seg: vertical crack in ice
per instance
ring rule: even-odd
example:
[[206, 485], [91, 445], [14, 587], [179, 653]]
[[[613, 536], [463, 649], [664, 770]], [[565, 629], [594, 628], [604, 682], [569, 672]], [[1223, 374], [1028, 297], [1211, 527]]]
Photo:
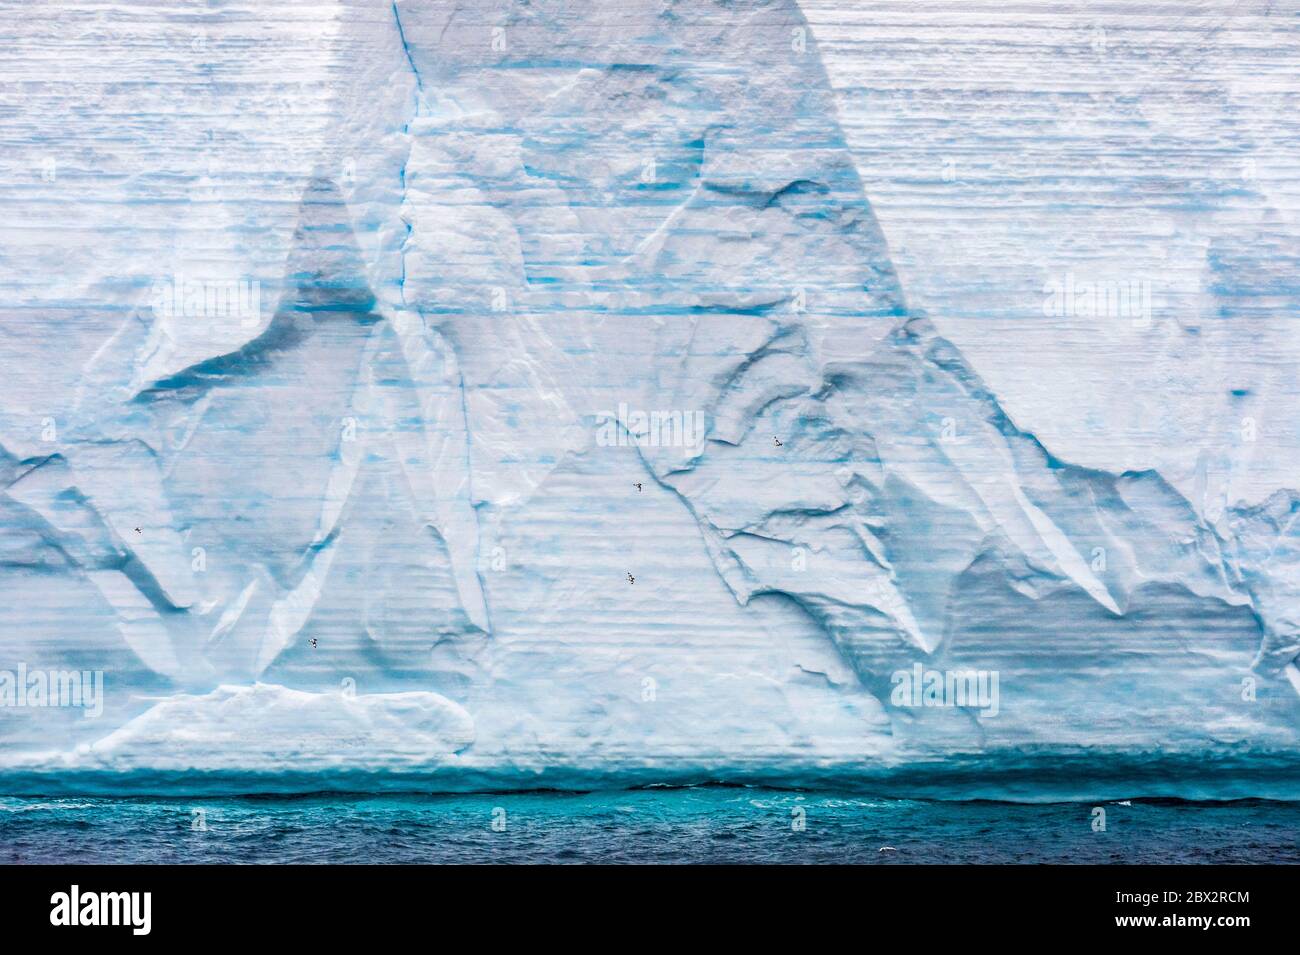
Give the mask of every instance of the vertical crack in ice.
[[416, 82], [418, 91], [423, 92], [422, 78], [415, 64], [401, 21], [401, 17], [396, 0], [392, 4], [392, 9], [400, 40], [409, 65]]
[[410, 238], [412, 230], [411, 222], [406, 216], [405, 208], [407, 199], [407, 169], [414, 146], [414, 140], [411, 130], [411, 122], [420, 115], [423, 90], [422, 78], [416, 65], [404, 32], [396, 0], [393, 1], [392, 10], [399, 40], [416, 86], [413, 95], [412, 115], [403, 126], [403, 130], [408, 139], [407, 153], [399, 170], [401, 198], [399, 209], [405, 225], [406, 231], [399, 249], [399, 259], [401, 267], [401, 273], [399, 277], [399, 292], [404, 308], [406, 305], [406, 266], [405, 257], [406, 245]]
[[[464, 461], [465, 498], [468, 506], [468, 519], [473, 525], [473, 567], [464, 568], [465, 559], [450, 528], [432, 527], [446, 544], [448, 556], [465, 611], [472, 624], [487, 634], [491, 632], [486, 586], [481, 573], [481, 536], [478, 525], [478, 514], [474, 504], [473, 459], [473, 438], [464, 376], [450, 339], [429, 326], [422, 310], [411, 306], [407, 298], [407, 253], [414, 230], [409, 200], [407, 171], [415, 148], [415, 135], [411, 125], [421, 114], [424, 85], [402, 23], [397, 1], [391, 5], [399, 41], [415, 83], [412, 114], [402, 128], [407, 140], [406, 154], [399, 169], [400, 192], [399, 211], [405, 230], [398, 251], [400, 273], [398, 281], [400, 305], [403, 310], [418, 316], [418, 327], [400, 319], [390, 322], [400, 342], [411, 374], [416, 374], [409, 355], [414, 348], [428, 349], [423, 342], [416, 343], [413, 339], [425, 335], [434, 335], [439, 346], [453, 361], [441, 361], [441, 374], [453, 377], [459, 397], [459, 408], [464, 437]], [[429, 433], [428, 413], [421, 402], [421, 427], [424, 431], [426, 446], [431, 447], [432, 437]], [[467, 585], [466, 578], [473, 576], [473, 588]]]

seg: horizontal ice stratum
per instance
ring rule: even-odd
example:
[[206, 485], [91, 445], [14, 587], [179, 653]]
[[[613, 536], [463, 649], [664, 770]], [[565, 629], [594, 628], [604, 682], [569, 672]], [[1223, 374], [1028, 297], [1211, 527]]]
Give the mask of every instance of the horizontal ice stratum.
[[[1177, 314], [1150, 308], [1149, 288], [1049, 282], [1033, 333], [941, 334], [949, 317], [908, 298], [845, 132], [814, 27], [793, 0], [230, 3], [4, 6], [0, 88], [5, 239], [0, 261], [0, 773], [9, 788], [188, 786], [496, 788], [725, 782], [806, 785], [829, 781], [956, 795], [1300, 796], [1300, 512], [1295, 447], [1268, 427], [1296, 411], [1294, 351], [1261, 352], [1296, 319], [1296, 250], [1285, 213], [1259, 220], [1264, 242], [1205, 242], [1198, 291]], [[1067, 420], [1085, 361], [1051, 316], [1088, 317], [1091, 334], [1139, 352], [1173, 336], [1208, 350], [1199, 440], [1141, 466], [1117, 431], [1131, 401], [1186, 404], [1152, 348], [1148, 377], [1114, 390], [1114, 456], [1103, 434], [1077, 455], [1024, 420]], [[943, 245], [997, 253], [977, 217], [943, 223]], [[863, 70], [899, 41], [859, 33]], [[1241, 482], [1240, 468], [1271, 455], [1275, 484]], [[1140, 125], [1112, 144], [1117, 155], [1143, 141]], [[868, 151], [887, 167], [894, 143], [875, 141]], [[944, 164], [915, 176], [947, 182]]]

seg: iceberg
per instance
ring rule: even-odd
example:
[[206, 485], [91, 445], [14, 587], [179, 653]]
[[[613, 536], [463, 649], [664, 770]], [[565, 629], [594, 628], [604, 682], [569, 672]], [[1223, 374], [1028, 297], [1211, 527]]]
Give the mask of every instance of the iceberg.
[[[1073, 460], [1017, 421], [974, 364], [907, 295], [847, 142], [814, 32], [793, 0], [734, 4], [536, 3], [355, 0], [285, 21], [250, 8], [237, 20], [215, 9], [131, 27], [120, 10], [77, 28], [99, 50], [165, 41], [171, 53], [148, 64], [154, 86], [178, 82], [175, 110], [157, 114], [163, 92], [123, 92], [146, 66], [134, 55], [69, 65], [121, 109], [72, 116], [68, 133], [113, 150], [96, 169], [90, 151], [73, 153], [23, 197], [87, 216], [94, 256], [24, 248], [0, 267], [15, 322], [0, 346], [11, 374], [0, 415], [0, 665], [103, 673], [102, 716], [51, 707], [0, 712], [0, 774], [56, 787], [151, 784], [165, 775], [272, 779], [290, 774], [449, 789], [718, 781], [802, 784], [824, 779], [975, 795], [1300, 796], [1300, 496], [1289, 487], [1223, 505], [1154, 468]], [[27, 289], [18, 273], [37, 262], [53, 288]]]

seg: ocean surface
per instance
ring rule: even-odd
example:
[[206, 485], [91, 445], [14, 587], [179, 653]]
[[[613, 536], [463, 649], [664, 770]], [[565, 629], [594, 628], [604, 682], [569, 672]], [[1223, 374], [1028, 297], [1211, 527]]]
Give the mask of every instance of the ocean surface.
[[457, 795], [268, 795], [212, 798], [0, 798], [0, 863], [794, 863], [1300, 863], [1300, 803], [1253, 800], [1208, 803], [1156, 800], [1104, 804], [1105, 831], [1096, 831], [1096, 806], [1084, 803], [1033, 804], [912, 800], [847, 794], [721, 787], [570, 793], [546, 792]]

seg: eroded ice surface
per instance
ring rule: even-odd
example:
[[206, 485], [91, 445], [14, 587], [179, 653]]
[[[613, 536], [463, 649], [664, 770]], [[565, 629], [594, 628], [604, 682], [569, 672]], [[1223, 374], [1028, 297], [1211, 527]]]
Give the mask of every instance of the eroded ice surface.
[[[40, 23], [7, 9], [4, 30], [24, 54], [5, 62], [6, 215], [0, 396], [0, 669], [104, 671], [103, 715], [88, 720], [80, 707], [0, 709], [3, 766], [12, 773], [228, 771], [239, 774], [421, 772], [447, 788], [585, 781], [950, 779], [956, 791], [1296, 795], [1300, 581], [1293, 444], [1215, 430], [1194, 447], [1139, 454], [1116, 434], [1114, 456], [1069, 430], [1080, 354], [1063, 324], [1018, 336], [910, 304], [840, 121], [853, 97], [832, 92], [814, 31], [794, 3], [442, 3], [60, 8]], [[1250, 392], [1250, 362], [1235, 361], [1294, 319], [1294, 232], [1274, 221], [1271, 242], [1245, 255], [1239, 236], [1176, 253], [1202, 257], [1205, 278], [1174, 321], [1092, 322], [1111, 349], [1246, 323], [1256, 334], [1206, 336], [1230, 369], [1212, 387]], [[916, 669], [996, 675], [995, 706], [917, 706], [894, 691]], [[982, 221], [952, 222], [946, 242], [978, 248], [989, 239]], [[1287, 350], [1265, 383], [1274, 402], [1293, 401]], [[1189, 387], [1158, 375], [1139, 389], [1148, 404]], [[919, 279], [922, 303], [947, 307], [934, 276]], [[909, 231], [908, 273], [924, 272]], [[1010, 382], [1012, 410], [988, 382]]]

